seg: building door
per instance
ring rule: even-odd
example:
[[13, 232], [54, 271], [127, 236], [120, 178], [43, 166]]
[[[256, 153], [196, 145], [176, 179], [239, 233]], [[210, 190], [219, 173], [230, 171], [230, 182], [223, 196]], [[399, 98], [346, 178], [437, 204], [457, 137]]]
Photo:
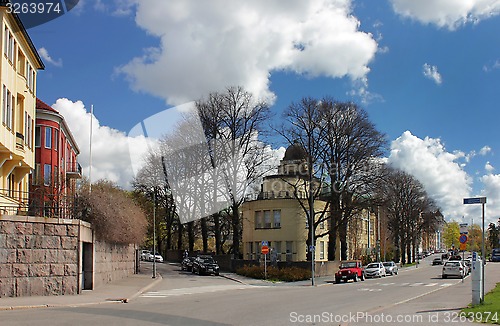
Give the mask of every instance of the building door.
[[81, 273], [82, 277], [82, 290], [93, 290], [93, 243], [83, 242], [82, 263], [82, 269]]

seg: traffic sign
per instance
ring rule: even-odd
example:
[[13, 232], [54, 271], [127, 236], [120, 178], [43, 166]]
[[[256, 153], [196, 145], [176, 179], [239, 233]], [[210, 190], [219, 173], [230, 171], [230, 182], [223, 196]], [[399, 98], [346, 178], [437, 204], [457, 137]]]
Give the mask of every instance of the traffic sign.
[[460, 243], [460, 247], [459, 250], [461, 251], [465, 251], [466, 249], [466, 244], [464, 243]]
[[474, 198], [464, 198], [463, 200], [463, 204], [485, 204], [486, 202], [486, 197], [476, 197]]
[[460, 234], [468, 234], [468, 223], [461, 223], [460, 226]]
[[310, 252], [315, 251], [315, 246], [311, 245], [310, 247], [309, 245], [309, 251], [312, 251]]
[[262, 246], [261, 251], [262, 254], [267, 255], [269, 252], [269, 247], [267, 246]]
[[467, 235], [463, 234], [459, 237], [459, 240], [461, 244], [465, 244], [466, 243], [468, 239]]
[[261, 243], [261, 246], [268, 246], [268, 241], [263, 240]]

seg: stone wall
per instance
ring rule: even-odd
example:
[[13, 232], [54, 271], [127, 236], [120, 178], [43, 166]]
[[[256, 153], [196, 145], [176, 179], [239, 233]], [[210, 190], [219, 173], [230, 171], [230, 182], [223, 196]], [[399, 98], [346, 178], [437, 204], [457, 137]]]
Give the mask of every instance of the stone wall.
[[[78, 220], [72, 220], [19, 216], [11, 216], [1, 215], [0, 220], [0, 297], [9, 297], [51, 295], [70, 295], [80, 293], [82, 289], [94, 289], [104, 284], [124, 278], [135, 272], [135, 245], [117, 245], [94, 241], [91, 227], [89, 223]], [[84, 263], [84, 254], [89, 260]]]
[[94, 248], [94, 260], [95, 264], [94, 273], [94, 287], [98, 287], [106, 283], [109, 283], [126, 277], [135, 272], [135, 245], [126, 245], [110, 244], [103, 242], [95, 241]]
[[38, 295], [55, 295], [76, 294], [78, 290], [78, 257], [79, 229], [82, 225], [90, 227], [87, 223], [76, 220], [67, 220], [12, 216], [0, 216], [0, 297], [6, 297]]

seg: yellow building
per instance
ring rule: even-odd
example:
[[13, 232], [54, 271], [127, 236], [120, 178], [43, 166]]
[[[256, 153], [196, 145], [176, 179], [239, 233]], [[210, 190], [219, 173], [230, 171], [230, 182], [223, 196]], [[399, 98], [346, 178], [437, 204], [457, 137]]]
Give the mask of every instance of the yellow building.
[[[250, 198], [242, 205], [243, 227], [243, 258], [249, 260], [261, 260], [262, 241], [267, 242], [271, 252], [270, 258], [280, 261], [305, 261], [307, 257], [307, 249], [306, 240], [310, 230], [308, 226], [307, 215], [304, 208], [308, 209], [306, 190], [309, 186], [307, 179], [307, 171], [306, 154], [301, 146], [295, 143], [287, 149], [284, 157], [280, 164], [277, 175], [265, 177], [259, 195]], [[326, 221], [319, 224], [316, 230], [315, 253], [315, 261], [328, 261], [327, 251], [328, 241], [328, 227]], [[325, 208], [326, 202], [315, 200], [315, 212], [320, 212]], [[297, 198], [301, 199], [301, 204]], [[316, 216], [317, 221], [320, 216]]]
[[2, 107], [0, 111], [1, 120], [0, 133], [0, 214], [17, 214], [27, 211], [28, 199], [28, 177], [34, 167], [34, 138], [37, 70], [44, 69], [43, 63], [27, 32], [18, 16], [7, 12], [7, 8], [4, 3], [0, 6], [2, 42], [2, 56], [0, 68], [1, 88], [1, 101]]

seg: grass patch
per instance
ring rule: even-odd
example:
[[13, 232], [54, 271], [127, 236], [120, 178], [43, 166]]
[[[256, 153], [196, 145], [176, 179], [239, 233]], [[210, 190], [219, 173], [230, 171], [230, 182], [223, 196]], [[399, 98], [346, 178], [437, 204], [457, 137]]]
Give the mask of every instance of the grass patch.
[[[290, 267], [279, 269], [270, 265], [267, 269], [267, 280], [274, 282], [292, 282], [296, 281], [307, 280], [311, 278], [311, 271], [305, 269], [294, 267]], [[257, 279], [265, 279], [264, 267], [258, 266], [244, 266], [236, 270], [237, 274]]]
[[474, 306], [471, 305], [467, 308], [462, 309], [461, 314], [463, 316], [469, 320], [476, 322], [479, 322], [492, 324], [496, 324], [500, 325], [500, 283], [497, 283], [495, 288], [491, 291], [485, 295], [483, 304], [479, 304]]

